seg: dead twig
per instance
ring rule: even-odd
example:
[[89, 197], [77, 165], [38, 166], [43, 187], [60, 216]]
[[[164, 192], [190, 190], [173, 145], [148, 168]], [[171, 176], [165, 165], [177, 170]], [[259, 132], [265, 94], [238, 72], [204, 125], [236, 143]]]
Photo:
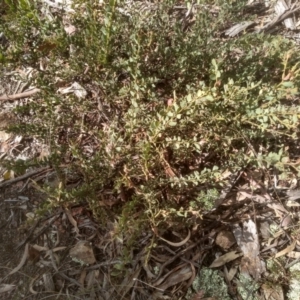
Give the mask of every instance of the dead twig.
[[163, 272], [165, 267], [171, 263], [176, 259], [189, 250], [190, 250], [199, 244], [198, 243], [197, 241], [196, 243], [194, 243], [189, 246], [185, 249], [179, 252], [168, 260], [162, 265], [156, 278], [156, 280], [155, 282], [159, 280], [161, 275], [162, 275]]
[[189, 241], [191, 234], [189, 229], [187, 237], [182, 241], [177, 243], [171, 242], [159, 236], [158, 237], [162, 240], [169, 244], [170, 245], [174, 247], [180, 247], [187, 243]]
[[108, 262], [104, 262], [91, 266], [86, 268], [86, 270], [94, 270], [98, 269], [103, 266], [113, 265], [114, 264], [121, 263], [121, 261], [119, 260], [116, 260]]
[[276, 17], [269, 23], [264, 26], [256, 31], [259, 33], [264, 32], [271, 29], [273, 27], [279, 23], [283, 21], [287, 18], [291, 16], [291, 15], [299, 10], [300, 10], [300, 6], [297, 7], [291, 10], [289, 10], [281, 15], [280, 15]]
[[72, 278], [66, 275], [65, 273], [61, 272], [57, 272], [56, 274], [64, 279], [65, 279], [74, 284], [77, 286], [82, 287], [82, 286], [79, 282]]
[[[30, 241], [32, 243], [48, 229], [55, 221], [59, 218], [62, 211], [61, 210], [53, 217], [52, 215], [50, 218], [52, 217], [48, 224], [44, 225], [34, 237], [33, 235], [35, 230], [40, 222], [44, 222], [42, 220], [38, 219], [31, 230], [27, 237], [26, 237], [24, 241], [23, 241], [17, 246], [17, 250], [21, 248], [24, 244]], [[45, 219], [49, 219], [49, 216], [48, 218]]]
[[40, 89], [36, 88], [33, 89], [25, 92], [24, 92], [16, 94], [10, 95], [6, 95], [0, 96], [0, 101], [13, 101], [19, 99], [28, 97], [33, 95], [41, 91]]
[[20, 181], [24, 180], [41, 173], [52, 169], [49, 167], [43, 167], [36, 170], [32, 171], [20, 176], [19, 177], [4, 181], [5, 182], [0, 183], [0, 189], [16, 183]]
[[9, 274], [2, 279], [1, 278], [0, 283], [5, 279], [11, 275], [17, 272], [23, 267], [27, 260], [28, 256], [28, 254], [29, 244], [27, 243], [25, 247], [25, 249], [22, 257], [20, 262], [17, 267], [16, 267], [12, 270], [11, 271]]

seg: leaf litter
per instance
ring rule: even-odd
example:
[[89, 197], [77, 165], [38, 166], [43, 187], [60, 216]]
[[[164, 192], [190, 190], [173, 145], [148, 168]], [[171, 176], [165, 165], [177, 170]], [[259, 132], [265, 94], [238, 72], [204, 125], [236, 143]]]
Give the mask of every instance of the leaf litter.
[[[31, 294], [40, 296], [46, 291], [70, 290], [72, 294], [89, 295], [93, 289], [94, 297], [113, 299], [118, 296], [122, 299], [130, 295], [133, 300], [138, 294], [140, 299], [172, 299], [183, 296], [182, 291], [192, 287], [199, 271], [205, 266], [209, 266], [209, 274], [216, 271], [211, 268], [219, 268], [218, 274], [225, 274], [228, 281], [235, 281], [233, 286], [237, 289], [249, 282], [256, 282], [268, 273], [264, 260], [286, 258], [299, 259], [298, 236], [292, 236], [293, 233], [286, 229], [298, 216], [290, 217], [289, 205], [283, 204], [286, 199], [294, 202], [300, 198], [298, 190], [291, 189], [279, 196], [270, 191], [271, 183], [260, 182], [253, 176], [253, 172], [245, 169], [224, 189], [213, 210], [204, 215], [202, 220], [198, 220], [197, 228], [189, 231], [186, 237], [181, 229], [181, 241], [168, 231], [162, 235], [154, 235], [151, 230], [140, 238], [141, 242], [136, 251], [128, 254], [127, 263], [123, 263], [121, 255], [125, 250], [125, 242], [128, 237], [119, 236], [113, 223], [107, 225], [107, 232], [100, 233], [90, 213], [86, 210], [84, 205], [80, 206], [79, 215], [72, 216], [72, 207], [66, 208], [64, 212], [57, 211], [58, 218], [51, 223], [51, 218], [41, 221], [41, 231], [33, 230], [22, 246], [24, 251], [20, 261], [1, 281], [0, 289], [1, 293], [10, 293], [16, 291], [16, 285], [2, 282], [20, 271], [29, 259], [30, 248], [34, 249], [40, 253], [33, 256], [34, 263], [47, 269], [48, 273], [40, 272], [29, 285]], [[15, 159], [22, 157], [28, 159], [34, 157], [39, 149], [48, 147], [36, 141], [37, 147], [19, 137], [14, 137], [1, 132], [1, 153]], [[298, 8], [284, 1], [277, 1], [275, 9], [277, 16], [259, 30], [269, 30], [283, 20], [286, 28], [291, 29], [295, 28], [291, 14], [296, 13]], [[24, 90], [15, 89], [13, 93], [6, 93], [1, 97], [1, 101], [19, 101], [41, 91], [32, 87]], [[27, 179], [35, 180], [39, 172], [28, 171], [25, 177], [7, 178], [7, 173], [3, 173], [4, 187], [15, 186], [19, 181], [23, 189]], [[263, 283], [260, 288], [262, 292], [260, 296], [266, 299], [283, 299], [282, 285], [278, 284], [276, 290]], [[79, 99], [87, 96], [86, 90], [75, 81], [70, 87], [59, 87], [58, 91], [64, 95], [74, 93]], [[226, 35], [233, 36], [252, 28], [253, 22], [243, 22], [226, 31]], [[50, 7], [59, 8], [71, 13], [71, 1], [62, 7], [60, 1], [46, 1]], [[206, 291], [199, 288], [192, 299], [204, 299]], [[76, 34], [76, 27], [69, 25], [64, 28], [68, 34]], [[167, 164], [166, 171], [171, 178], [176, 175]], [[119, 276], [123, 276], [123, 281], [109, 285]], [[38, 180], [44, 180], [51, 170], [47, 168], [43, 176]], [[263, 223], [270, 237], [261, 232]], [[23, 70], [21, 74], [30, 76], [31, 70]], [[257, 169], [258, 177], [266, 171]], [[14, 151], [18, 146], [20, 149], [17, 156]], [[237, 272], [247, 278], [236, 277]], [[42, 278], [45, 289], [38, 282]], [[104, 206], [110, 207], [114, 205], [107, 204], [103, 202]], [[284, 268], [283, 262], [279, 261], [280, 266]], [[253, 294], [257, 292], [258, 288], [253, 290]], [[17, 207], [10, 206], [12, 211]], [[74, 262], [72, 256], [79, 261]], [[152, 246], [155, 239], [156, 247]], [[91, 269], [94, 265], [98, 269]], [[35, 213], [33, 204], [31, 208]]]

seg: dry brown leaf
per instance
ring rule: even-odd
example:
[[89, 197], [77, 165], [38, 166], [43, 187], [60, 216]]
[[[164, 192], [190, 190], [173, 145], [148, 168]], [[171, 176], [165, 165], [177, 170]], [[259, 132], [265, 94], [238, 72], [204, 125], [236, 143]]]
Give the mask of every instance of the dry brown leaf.
[[278, 217], [282, 220], [281, 221], [285, 219], [287, 221], [286, 217], [288, 214], [288, 212], [281, 204], [271, 203], [270, 204], [271, 200], [270, 196], [267, 192], [263, 192], [263, 194], [262, 195], [256, 194], [251, 194], [245, 191], [240, 191], [239, 194], [239, 200], [243, 200], [247, 198], [259, 203], [263, 204], [264, 203], [268, 203], [267, 206], [275, 211], [276, 217]]
[[7, 149], [8, 151], [8, 144], [6, 143], [5, 147], [4, 144], [1, 144], [5, 142], [12, 137], [12, 134], [10, 133], [8, 133], [5, 131], [0, 130], [0, 136], [1, 148], [1, 152], [7, 152], [3, 150]]
[[35, 276], [31, 281], [29, 286], [29, 290], [32, 294], [36, 295], [39, 293], [33, 289], [34, 284], [37, 279], [38, 279], [39, 275]]
[[264, 175], [263, 170], [259, 169], [254, 169], [256, 170], [250, 170], [246, 173], [244, 173], [244, 175], [248, 181], [250, 185], [250, 189], [252, 190], [259, 189], [262, 187], [262, 179]]
[[54, 253], [62, 250], [64, 250], [68, 247], [62, 246], [61, 247], [57, 247], [49, 250], [47, 250], [45, 257], [49, 256], [50, 255], [50, 251]]
[[125, 277], [120, 286], [117, 293], [122, 294], [122, 298], [121, 298], [122, 300], [127, 293], [128, 293], [135, 283], [135, 281], [138, 277], [141, 271], [142, 267], [140, 266], [139, 266], [132, 272], [126, 273], [129, 275]]
[[189, 241], [191, 234], [191, 233], [189, 229], [187, 237], [182, 241], [177, 243], [171, 242], [159, 236], [158, 237], [162, 240], [169, 244], [170, 245], [174, 247], [180, 247], [187, 243]]
[[296, 208], [300, 207], [300, 205], [298, 202], [294, 201], [291, 201], [289, 200], [285, 203], [287, 207], [291, 207]]
[[237, 193], [236, 200], [238, 201], [242, 201], [250, 197], [247, 195], [251, 195], [247, 193], [242, 191], [240, 191]]
[[212, 268], [219, 267], [243, 255], [242, 253], [237, 253], [237, 251], [231, 251], [221, 256], [214, 260], [214, 262], [208, 267]]
[[157, 288], [161, 290], [165, 290], [170, 287], [175, 285], [181, 282], [188, 280], [193, 274], [191, 266], [188, 264], [186, 264], [178, 270], [178, 268], [175, 269], [170, 272], [171, 273], [165, 280], [161, 285], [157, 286]]
[[92, 288], [92, 285], [93, 287], [96, 281], [95, 280], [97, 272], [99, 272], [99, 270], [93, 270], [91, 271], [87, 274], [85, 281], [86, 279], [87, 284], [87, 288], [90, 289]]
[[70, 253], [69, 253], [72, 258], [77, 260], [82, 263], [90, 265], [96, 262], [96, 261], [92, 247], [90, 243], [86, 241], [79, 241], [70, 251]]
[[267, 284], [263, 284], [261, 287], [261, 288], [263, 291], [265, 298], [265, 299], [270, 300], [284, 300], [284, 296], [282, 286], [278, 284], [274, 285], [274, 284], [269, 283]]
[[69, 209], [67, 208], [65, 208], [65, 212], [70, 222], [74, 227], [76, 234], [77, 237], [80, 236], [79, 230], [77, 224], [76, 220], [73, 217]]
[[44, 273], [43, 275], [43, 279], [45, 288], [45, 290], [49, 292], [53, 292], [55, 291], [55, 287], [52, 274], [48, 273]]
[[227, 169], [221, 174], [221, 178], [219, 179], [223, 180], [231, 176], [232, 174], [233, 173], [229, 170]]
[[51, 250], [47, 247], [40, 246], [36, 244], [35, 244], [31, 246], [33, 247], [31, 248], [33, 248], [38, 251], [40, 252], [45, 251], [46, 251], [45, 257], [49, 256], [50, 255], [49, 253], [50, 251], [55, 252], [62, 251], [60, 250], [65, 250], [66, 248], [66, 246], [57, 247], [52, 249]]
[[287, 254], [286, 256], [291, 258], [300, 259], [300, 252], [292, 251], [288, 253]]
[[288, 257], [296, 259], [300, 259], [300, 252], [292, 251], [288, 253], [287, 254]]
[[190, 265], [192, 271], [192, 274], [188, 282], [186, 283], [185, 288], [187, 289], [191, 286], [192, 286], [193, 283], [196, 277], [196, 271], [194, 266], [191, 262]]
[[271, 234], [270, 229], [270, 223], [267, 221], [263, 221], [259, 223], [259, 227], [260, 233], [262, 237], [263, 240], [266, 241], [270, 238]]
[[73, 217], [76, 216], [84, 214], [85, 208], [82, 206], [77, 206], [79, 207], [75, 207], [71, 209], [71, 213]]
[[286, 228], [290, 227], [289, 226], [292, 222], [293, 221], [291, 216], [290, 214], [286, 214], [283, 218], [282, 216], [281, 224], [280, 222], [281, 227]]
[[[267, 251], [271, 249], [276, 249], [276, 248], [278, 245], [279, 241], [278, 240], [274, 240], [276, 241], [272, 244], [270, 243], [271, 244], [267, 244], [267, 246], [262, 249], [261, 252], [263, 252]], [[271, 239], [272, 242], [274, 239]]]
[[226, 266], [224, 266], [224, 273], [226, 280], [226, 281], [230, 283], [232, 281], [236, 274], [238, 270], [238, 265], [233, 265], [235, 266], [231, 267], [229, 271], [228, 270]]
[[219, 232], [216, 238], [215, 243], [220, 247], [225, 250], [229, 249], [230, 247], [236, 243], [235, 237], [234, 236], [231, 231], [226, 230], [222, 230], [224, 231]]
[[44, 53], [44, 56], [47, 52], [47, 54], [51, 52], [50, 51], [55, 49], [57, 48], [57, 44], [50, 41], [45, 40], [44, 42], [37, 47], [37, 50]]
[[271, 244], [272, 241], [276, 239], [285, 234], [285, 231], [281, 229], [282, 230], [276, 231], [278, 232], [273, 233], [273, 238], [270, 238], [268, 242], [268, 245]]
[[272, 199], [267, 191], [262, 184], [261, 186], [260, 184], [261, 194], [262, 195], [255, 194], [255, 198], [254, 196], [253, 199], [255, 202], [262, 203], [268, 203], [267, 206], [272, 209], [273, 209], [276, 215], [277, 218], [278, 216], [281, 220], [282, 223], [282, 221], [289, 213], [281, 204], [271, 203], [272, 201]]
[[87, 271], [88, 270], [85, 269], [81, 270], [80, 277], [78, 281], [83, 287], [84, 285], [84, 283], [87, 275]]
[[300, 190], [298, 189], [293, 189], [295, 190], [290, 190], [286, 192], [287, 196], [288, 196], [288, 200], [294, 201], [300, 198]]
[[294, 249], [296, 245], [296, 240], [294, 240], [293, 243], [281, 251], [276, 254], [275, 257], [276, 258], [283, 256], [289, 253], [294, 250]]
[[194, 293], [193, 298], [190, 299], [193, 300], [202, 300], [205, 292], [202, 290], [198, 291], [195, 295]]
[[274, 210], [276, 217], [279, 217], [281, 220], [282, 222], [283, 217], [284, 219], [286, 215], [290, 213], [280, 204], [279, 204], [272, 203], [267, 206], [271, 208]]
[[164, 167], [166, 175], [169, 177], [172, 177], [170, 178], [176, 177], [176, 175], [172, 168], [171, 168], [169, 164], [165, 164], [167, 165]]

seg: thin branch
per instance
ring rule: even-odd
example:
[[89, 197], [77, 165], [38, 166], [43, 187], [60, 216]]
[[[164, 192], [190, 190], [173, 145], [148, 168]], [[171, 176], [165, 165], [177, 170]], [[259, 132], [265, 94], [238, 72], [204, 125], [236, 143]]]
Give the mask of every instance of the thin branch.
[[19, 177], [4, 181], [5, 182], [0, 183], [0, 189], [16, 183], [20, 181], [24, 180], [28, 178], [36, 175], [46, 171], [47, 170], [51, 170], [51, 168], [49, 167], [45, 167], [32, 171], [20, 176]]
[[24, 92], [16, 94], [10, 95], [6, 95], [0, 96], [0, 101], [13, 101], [19, 99], [28, 97], [33, 95], [41, 91], [40, 89], [36, 88], [33, 89], [25, 92]]
[[258, 30], [259, 33], [269, 30], [274, 26], [283, 21], [287, 18], [291, 16], [291, 15], [299, 10], [300, 10], [300, 6], [299, 6], [294, 9], [290, 10], [289, 10], [284, 13], [283, 14], [276, 17], [270, 22], [263, 27]]

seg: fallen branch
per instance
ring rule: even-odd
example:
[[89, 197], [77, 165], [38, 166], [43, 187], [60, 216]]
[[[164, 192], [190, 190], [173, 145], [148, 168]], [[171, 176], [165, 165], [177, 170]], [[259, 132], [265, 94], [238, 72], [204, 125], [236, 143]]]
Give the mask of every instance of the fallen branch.
[[23, 180], [28, 179], [28, 178], [36, 175], [46, 171], [51, 170], [51, 168], [49, 167], [44, 167], [36, 170], [32, 171], [20, 176], [19, 177], [4, 181], [5, 182], [0, 183], [0, 189], [16, 183]]
[[33, 236], [34, 232], [35, 234], [36, 229], [40, 223], [44, 223], [45, 219], [44, 220], [38, 219], [33, 226], [30, 231], [30, 232], [24, 240], [18, 244], [16, 249], [18, 250], [19, 249], [25, 244], [29, 242], [31, 243], [35, 242], [37, 238], [44, 234], [49, 227], [59, 218], [62, 211], [61, 210], [53, 216], [47, 217], [46, 220], [50, 218], [53, 218], [47, 223], [49, 224], [44, 224], [40, 230]]
[[19, 99], [28, 97], [33, 95], [41, 91], [40, 89], [36, 88], [34, 88], [34, 89], [20, 93], [12, 95], [6, 95], [0, 96], [0, 101], [13, 101]]
[[294, 13], [300, 10], [300, 6], [297, 7], [291, 10], [289, 10], [282, 14], [276, 17], [269, 23], [264, 26], [257, 31], [259, 33], [264, 32], [269, 30], [273, 27], [279, 23], [283, 21], [289, 17]]

